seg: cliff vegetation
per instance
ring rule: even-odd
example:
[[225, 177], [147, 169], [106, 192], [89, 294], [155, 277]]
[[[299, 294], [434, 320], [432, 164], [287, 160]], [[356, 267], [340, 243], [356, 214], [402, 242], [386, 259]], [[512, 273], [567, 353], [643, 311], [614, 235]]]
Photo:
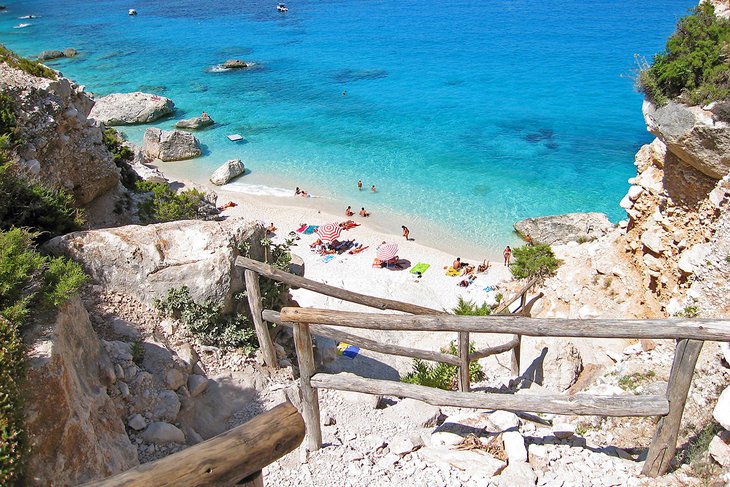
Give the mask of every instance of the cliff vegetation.
[[642, 66], [637, 82], [640, 90], [657, 105], [661, 106], [674, 99], [692, 105], [699, 105], [730, 98], [730, 20], [715, 16], [715, 8], [708, 2], [704, 2], [690, 10], [690, 14], [679, 20], [676, 30], [668, 40], [664, 51], [655, 56], [650, 66]]

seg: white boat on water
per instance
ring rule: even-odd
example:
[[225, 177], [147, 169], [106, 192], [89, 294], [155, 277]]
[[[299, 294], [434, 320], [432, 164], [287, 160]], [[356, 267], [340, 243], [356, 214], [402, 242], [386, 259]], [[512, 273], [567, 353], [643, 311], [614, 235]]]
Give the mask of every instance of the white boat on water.
[[13, 28], [18, 29], [25, 28], [33, 24], [29, 23], [22, 23], [13, 27]]
[[137, 11], [134, 9], [129, 9], [128, 12], [129, 15], [132, 16], [137, 15]]
[[277, 11], [282, 12], [288, 12], [288, 7], [283, 3], [279, 3], [276, 7]]

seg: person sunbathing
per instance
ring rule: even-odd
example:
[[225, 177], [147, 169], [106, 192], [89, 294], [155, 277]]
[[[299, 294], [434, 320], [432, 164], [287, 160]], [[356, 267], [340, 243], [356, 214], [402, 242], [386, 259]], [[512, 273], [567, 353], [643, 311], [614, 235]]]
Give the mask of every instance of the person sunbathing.
[[270, 234], [272, 234], [276, 232], [277, 228], [274, 224], [273, 222], [266, 228], [266, 232]]
[[472, 274], [470, 274], [467, 279], [461, 280], [458, 284], [459, 287], [468, 287], [473, 283], [476, 278], [476, 276]]
[[322, 240], [318, 238], [318, 239], [311, 244], [310, 243], [310, 248], [314, 249], [315, 248], [323, 244]]
[[463, 264], [462, 263], [460, 257], [457, 257], [455, 261], [454, 261], [452, 265], [453, 269], [458, 270], [460, 270]]
[[360, 211], [359, 214], [360, 216], [365, 217], [369, 217], [370, 215], [370, 213], [365, 210], [363, 206]]
[[468, 275], [474, 274], [473, 273], [475, 269], [474, 266], [470, 265], [466, 265], [462, 267], [462, 271], [461, 276]]
[[351, 206], [348, 206], [345, 211], [345, 215], [348, 217], [355, 215], [351, 208]]
[[477, 270], [477, 272], [481, 273], [486, 272], [490, 265], [488, 261], [485, 259], [482, 264], [479, 264]]

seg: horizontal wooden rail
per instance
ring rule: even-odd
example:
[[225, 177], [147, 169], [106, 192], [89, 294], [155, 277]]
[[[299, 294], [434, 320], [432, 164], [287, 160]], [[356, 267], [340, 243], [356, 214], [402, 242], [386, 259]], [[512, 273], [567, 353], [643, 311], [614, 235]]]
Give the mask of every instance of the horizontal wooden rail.
[[532, 318], [528, 317], [491, 315], [487, 316], [457, 316], [451, 315], [429, 316], [414, 316], [372, 313], [348, 312], [307, 308], [296, 308], [289, 307], [281, 309], [281, 320], [291, 322], [312, 323], [369, 329], [412, 331], [435, 331], [493, 333], [503, 333], [533, 336], [559, 337], [620, 338], [688, 339], [723, 341], [730, 341], [730, 319], [663, 319], [659, 320], [575, 319]]
[[539, 394], [506, 394], [448, 391], [417, 385], [385, 380], [363, 378], [350, 373], [329, 374], [317, 373], [311, 379], [311, 384], [315, 387], [380, 395], [412, 398], [437, 406], [449, 406], [482, 409], [497, 409], [501, 410], [569, 415], [592, 415], [626, 417], [664, 416], [669, 412], [669, 401], [664, 396], [602, 396], [578, 394], [570, 396]]
[[[460, 362], [458, 357], [453, 355], [432, 351], [422, 350], [391, 344], [382, 343], [341, 330], [322, 325], [311, 325], [310, 330], [312, 334], [347, 343], [364, 349], [381, 353], [422, 359], [432, 361], [445, 363], [458, 366]], [[279, 313], [271, 310], [264, 310], [263, 315], [264, 320], [284, 326], [293, 327], [292, 323], [282, 321], [279, 316]]]
[[144, 464], [107, 479], [87, 484], [85, 486], [104, 487], [122, 486], [133, 487], [164, 486], [211, 486], [235, 485], [296, 448], [304, 439], [305, 429], [303, 418], [292, 404], [287, 402], [277, 406], [246, 423], [208, 440], [156, 461]]
[[515, 348], [520, 345], [520, 340], [519, 336], [515, 336], [512, 340], [503, 344], [476, 351], [469, 354], [469, 361], [475, 361], [485, 357], [506, 352]]
[[380, 298], [349, 291], [298, 276], [282, 271], [262, 262], [239, 256], [236, 260], [236, 265], [256, 272], [260, 275], [296, 287], [308, 290], [347, 301], [382, 310], [392, 310], [415, 314], [424, 314], [435, 315], [446, 314], [445, 312], [425, 307], [384, 298]]

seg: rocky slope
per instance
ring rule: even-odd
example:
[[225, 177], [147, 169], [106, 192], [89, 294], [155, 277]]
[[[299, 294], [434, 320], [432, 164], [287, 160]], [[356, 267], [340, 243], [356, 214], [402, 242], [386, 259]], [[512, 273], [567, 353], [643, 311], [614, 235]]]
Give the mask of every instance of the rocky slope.
[[102, 130], [99, 124], [88, 116], [94, 102], [82, 87], [63, 77], [53, 80], [33, 76], [0, 62], [0, 87], [14, 99], [20, 144], [13, 152], [13, 157], [32, 174], [53, 187], [66, 190], [73, 195], [79, 205], [85, 205], [103, 194], [116, 187], [119, 180], [119, 173], [111, 154], [102, 142]]

